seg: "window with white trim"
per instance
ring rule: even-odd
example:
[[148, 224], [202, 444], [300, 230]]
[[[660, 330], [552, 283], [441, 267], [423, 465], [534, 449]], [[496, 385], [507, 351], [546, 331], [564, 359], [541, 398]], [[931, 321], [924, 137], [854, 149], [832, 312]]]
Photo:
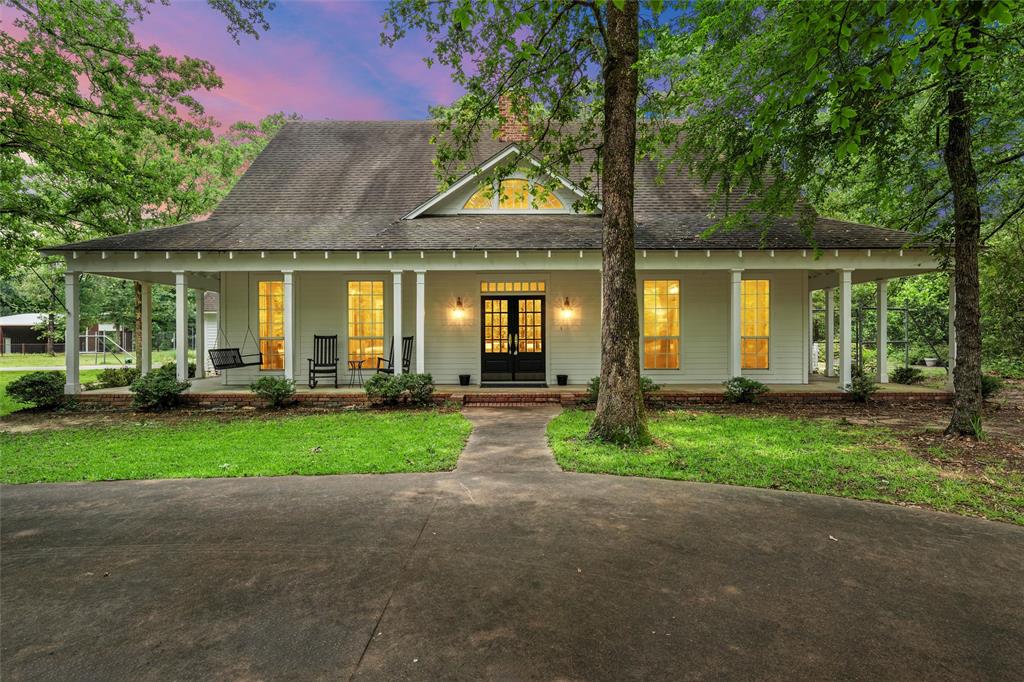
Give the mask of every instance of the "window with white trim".
[[551, 188], [524, 178], [506, 178], [495, 186], [481, 188], [470, 197], [463, 206], [464, 211], [509, 211], [516, 212], [565, 210], [565, 206]]
[[741, 369], [769, 369], [770, 317], [770, 281], [765, 279], [758, 280], [743, 280], [741, 288]]
[[643, 320], [644, 324], [643, 353], [644, 369], [678, 369], [680, 365], [680, 319], [680, 280], [644, 280], [643, 285]]

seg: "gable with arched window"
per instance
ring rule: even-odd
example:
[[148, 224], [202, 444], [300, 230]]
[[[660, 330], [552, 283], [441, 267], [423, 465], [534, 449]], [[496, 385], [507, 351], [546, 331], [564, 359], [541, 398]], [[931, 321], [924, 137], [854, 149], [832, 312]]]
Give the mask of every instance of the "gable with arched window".
[[522, 212], [567, 211], [567, 206], [550, 187], [526, 178], [511, 177], [502, 180], [494, 185], [478, 189], [462, 206], [462, 212]]

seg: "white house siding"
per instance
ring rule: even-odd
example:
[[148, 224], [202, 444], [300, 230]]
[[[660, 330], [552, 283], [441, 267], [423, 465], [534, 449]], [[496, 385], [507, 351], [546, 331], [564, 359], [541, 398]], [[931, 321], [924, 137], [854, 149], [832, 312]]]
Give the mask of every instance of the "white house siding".
[[[471, 384], [480, 380], [480, 280], [545, 280], [546, 286], [547, 377], [552, 385], [557, 374], [568, 374], [570, 384], [583, 384], [600, 371], [600, 272], [593, 270], [517, 272], [426, 271], [425, 339], [425, 368], [439, 384], [455, 384], [460, 374], [471, 374]], [[681, 367], [677, 370], [643, 370], [659, 383], [719, 383], [727, 377], [729, 272], [717, 270], [687, 271], [645, 271], [638, 271], [638, 288], [644, 279], [679, 279], [681, 284]], [[315, 334], [338, 334], [341, 362], [340, 382], [347, 382], [346, 290], [349, 279], [379, 279], [385, 281], [385, 345], [392, 341], [392, 273], [388, 271], [357, 273], [323, 271], [295, 273], [295, 326], [297, 339], [294, 361], [297, 382], [307, 382], [307, 368]], [[807, 280], [805, 271], [744, 271], [744, 278], [765, 278], [771, 281], [771, 330], [769, 370], [744, 370], [744, 375], [769, 383], [804, 383], [807, 378]], [[244, 346], [244, 352], [257, 352], [246, 334], [247, 323], [258, 338], [257, 281], [283, 279], [280, 272], [223, 274], [222, 312], [227, 339], [221, 346]], [[403, 335], [416, 336], [416, 290], [415, 271], [403, 271]], [[255, 366], [226, 372], [226, 383], [243, 386], [263, 374], [282, 375], [282, 371], [262, 372]], [[460, 296], [467, 315], [460, 321], [451, 312]], [[566, 296], [574, 313], [565, 321], [560, 314]]]

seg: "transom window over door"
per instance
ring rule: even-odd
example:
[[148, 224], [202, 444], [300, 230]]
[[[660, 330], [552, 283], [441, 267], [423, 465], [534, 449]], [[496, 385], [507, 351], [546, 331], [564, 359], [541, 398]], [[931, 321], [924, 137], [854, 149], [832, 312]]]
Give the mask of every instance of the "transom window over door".
[[680, 365], [679, 345], [680, 325], [679, 317], [680, 303], [680, 280], [645, 280], [643, 286], [643, 319], [644, 325], [643, 356], [645, 369], [678, 369]]
[[284, 331], [283, 310], [284, 306], [283, 281], [259, 281], [258, 286], [258, 301], [259, 343], [262, 356], [261, 370], [280, 370], [284, 368]]
[[770, 309], [770, 280], [743, 280], [741, 286], [741, 368], [746, 369], [769, 369]]
[[385, 357], [384, 334], [384, 282], [380, 280], [348, 281], [348, 361], [362, 360], [364, 369], [375, 367], [376, 358]]

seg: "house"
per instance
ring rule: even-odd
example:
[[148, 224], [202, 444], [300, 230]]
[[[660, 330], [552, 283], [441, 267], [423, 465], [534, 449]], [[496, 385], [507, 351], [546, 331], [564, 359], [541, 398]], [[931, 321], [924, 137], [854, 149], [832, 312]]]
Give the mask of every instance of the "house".
[[[579, 385], [600, 373], [601, 216], [573, 211], [582, 192], [572, 177], [543, 175], [539, 181], [517, 172], [502, 180], [499, 192], [481, 190], [478, 176], [514, 156], [527, 165], [516, 132], [480, 142], [471, 170], [444, 191], [439, 192], [432, 162], [434, 125], [431, 121], [320, 121], [286, 123], [208, 220], [59, 246], [46, 251], [66, 258], [68, 325], [77, 329], [79, 275], [86, 272], [143, 281], [145, 317], [150, 316], [150, 283], [176, 286], [178, 354], [184, 356], [189, 288], [218, 294], [218, 345], [257, 355], [256, 364], [224, 370], [220, 382], [243, 387], [260, 375], [280, 375], [305, 383], [315, 335], [338, 335], [343, 377], [347, 360], [371, 370], [392, 351], [393, 340], [411, 337], [409, 371], [431, 373], [438, 384], [455, 384], [463, 374], [474, 384], [554, 384], [558, 374]], [[824, 218], [817, 218], [812, 245], [791, 220], [779, 220], [763, 240], [759, 229], [701, 235], [711, 224], [711, 192], [692, 176], [671, 172], [659, 183], [653, 163], [639, 162], [636, 174], [636, 255], [643, 372], [662, 384], [717, 383], [739, 374], [772, 384], [807, 384], [813, 369], [811, 292], [826, 289], [831, 311], [837, 289], [840, 317], [838, 367], [829, 356], [826, 369], [839, 387], [851, 377], [851, 285], [879, 281], [879, 305], [885, 306], [886, 280], [935, 270], [940, 266], [927, 248], [909, 246], [909, 234]], [[68, 393], [79, 391], [76, 353], [67, 355]], [[142, 369], [150, 367], [148, 322], [144, 327]], [[211, 342], [197, 334], [198, 355]], [[878, 378], [887, 380], [884, 360]], [[886, 324], [878, 331], [885, 345]]]
[[[47, 346], [45, 328], [48, 316], [44, 313], [21, 313], [0, 317], [0, 350], [3, 354], [20, 353], [47, 353]], [[56, 343], [52, 346], [56, 352], [63, 352], [63, 343]]]

